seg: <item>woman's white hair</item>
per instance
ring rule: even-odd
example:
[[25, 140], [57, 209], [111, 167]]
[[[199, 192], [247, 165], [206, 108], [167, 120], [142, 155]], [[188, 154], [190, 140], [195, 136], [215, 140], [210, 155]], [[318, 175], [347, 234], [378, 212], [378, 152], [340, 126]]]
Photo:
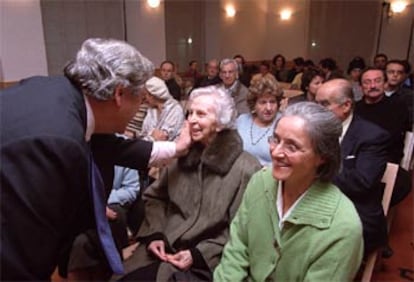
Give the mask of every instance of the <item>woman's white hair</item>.
[[236, 129], [235, 122], [237, 115], [237, 113], [234, 101], [232, 97], [222, 89], [215, 86], [204, 87], [198, 88], [192, 91], [188, 101], [188, 107], [196, 97], [203, 96], [210, 96], [215, 106], [215, 111], [218, 125], [221, 130], [226, 129]]

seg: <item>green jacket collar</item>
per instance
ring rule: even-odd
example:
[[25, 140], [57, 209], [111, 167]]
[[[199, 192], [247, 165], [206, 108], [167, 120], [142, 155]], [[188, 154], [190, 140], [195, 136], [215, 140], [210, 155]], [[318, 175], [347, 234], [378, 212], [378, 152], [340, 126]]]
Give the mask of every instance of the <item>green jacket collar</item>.
[[[311, 225], [320, 229], [326, 229], [330, 226], [337, 207], [340, 195], [339, 191], [333, 184], [317, 181], [310, 187], [305, 195], [292, 212], [286, 221], [296, 225]], [[273, 178], [271, 168], [267, 168], [264, 172], [263, 175], [265, 186], [265, 192], [273, 208], [271, 208], [271, 212], [276, 212], [276, 202], [278, 185], [278, 181]]]

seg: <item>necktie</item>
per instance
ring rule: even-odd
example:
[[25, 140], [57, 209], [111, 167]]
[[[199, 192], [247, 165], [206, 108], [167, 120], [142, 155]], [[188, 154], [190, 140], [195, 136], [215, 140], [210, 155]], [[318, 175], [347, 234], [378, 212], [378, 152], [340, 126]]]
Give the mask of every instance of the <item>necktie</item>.
[[104, 195], [104, 184], [100, 172], [93, 159], [91, 154], [90, 168], [91, 188], [95, 218], [97, 231], [100, 241], [108, 262], [112, 270], [116, 274], [123, 274], [124, 272], [122, 262], [118, 251], [115, 245], [106, 215], [106, 203]]

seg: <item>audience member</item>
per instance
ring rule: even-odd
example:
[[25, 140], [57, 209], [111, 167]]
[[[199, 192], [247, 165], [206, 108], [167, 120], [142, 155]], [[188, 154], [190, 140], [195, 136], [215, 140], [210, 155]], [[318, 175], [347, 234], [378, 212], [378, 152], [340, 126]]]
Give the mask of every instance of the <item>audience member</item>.
[[414, 90], [404, 87], [404, 82], [408, 76], [410, 72], [410, 65], [404, 61], [400, 60], [391, 60], [387, 62], [385, 70], [387, 79], [387, 83], [385, 85], [385, 95], [392, 98], [397, 100], [401, 100], [401, 104], [405, 104], [408, 111], [409, 123], [412, 128], [414, 112], [413, 114]]
[[244, 86], [249, 87], [250, 85], [251, 78], [252, 74], [252, 72], [248, 66], [246, 64], [245, 60], [243, 56], [239, 54], [236, 55], [232, 58], [237, 61], [238, 65], [239, 75], [239, 80]]
[[206, 75], [202, 76], [201, 78], [197, 79], [193, 88], [193, 89], [206, 86], [215, 85], [221, 83], [221, 80], [219, 76], [219, 64], [218, 60], [214, 59], [212, 59], [207, 63], [207, 67], [206, 68], [207, 71]]
[[303, 66], [303, 71], [296, 74], [292, 82], [291, 83], [290, 89], [300, 89], [302, 82], [303, 73], [308, 71], [310, 69], [315, 67], [313, 61], [308, 59], [309, 60], [304, 61]]
[[243, 151], [242, 142], [234, 127], [236, 112], [234, 102], [226, 93], [215, 87], [195, 89], [189, 97], [188, 108], [188, 120], [193, 143], [188, 154], [174, 162], [162, 171], [160, 178], [143, 193], [145, 204], [145, 219], [137, 237], [140, 244], [130, 259], [125, 261], [126, 274], [120, 281], [212, 281], [212, 273], [219, 262], [223, 247], [228, 238], [230, 222], [237, 210], [246, 186], [252, 174], [261, 167], [254, 157]]
[[179, 131], [183, 124], [184, 120], [184, 112], [182, 106], [170, 94], [163, 80], [162, 80], [154, 76], [145, 82], [145, 95], [148, 106], [147, 114], [143, 122], [142, 131], [137, 135], [142, 139], [150, 141], [167, 141], [165, 140], [173, 141], [179, 135]]
[[175, 99], [179, 101], [181, 100], [181, 95], [182, 93], [181, 88], [177, 81], [176, 76], [177, 76], [174, 63], [170, 61], [163, 61], [160, 66], [160, 76], [165, 82], [169, 91], [169, 92], [174, 98]]
[[335, 60], [331, 58], [324, 58], [319, 62], [319, 66], [325, 76], [324, 80], [327, 81], [331, 79], [337, 78], [341, 78], [343, 77], [341, 73], [338, 68], [337, 64]]
[[258, 159], [262, 166], [266, 166], [271, 165], [271, 157], [268, 149], [268, 145], [267, 141], [268, 137], [272, 135], [272, 130], [274, 127], [278, 106], [277, 98], [281, 90], [275, 80], [268, 77], [257, 77], [256, 79], [252, 79], [249, 89], [249, 94], [247, 98], [247, 102], [251, 112], [243, 114], [239, 116], [236, 123], [238, 132], [243, 140], [243, 149], [250, 153]]
[[348, 66], [347, 73], [349, 77], [349, 80], [352, 86], [352, 90], [354, 94], [354, 98], [356, 102], [357, 101], [361, 100], [363, 95], [362, 90], [360, 83], [360, 76], [362, 72], [365, 68], [366, 67], [364, 59], [358, 56], [353, 58], [350, 62]]
[[303, 94], [293, 97], [289, 98], [285, 98], [281, 101], [280, 110], [284, 110], [287, 106], [298, 102], [309, 101], [315, 101], [315, 96], [317, 91], [324, 81], [324, 76], [323, 72], [316, 68], [312, 68], [303, 73], [302, 80], [301, 89], [303, 92]]
[[380, 54], [376, 54], [373, 61], [373, 67], [376, 68], [383, 70], [385, 70], [386, 62], [387, 64], [388, 59], [387, 55], [386, 55], [383, 53], [378, 53]]
[[200, 78], [201, 76], [201, 75], [198, 70], [198, 62], [195, 60], [191, 60], [189, 63], [189, 67], [185, 73], [183, 74], [183, 78], [186, 78], [188, 82], [189, 81], [191, 82], [191, 86], [193, 86], [196, 80]]
[[405, 75], [405, 79], [402, 85], [403, 88], [407, 88], [413, 90], [414, 90], [414, 75], [412, 72], [411, 64], [410, 64], [408, 60], [401, 60], [402, 64], [404, 65]]
[[[138, 193], [140, 188], [139, 184], [138, 173], [136, 170], [118, 166], [114, 166], [114, 177], [112, 190], [109, 196], [108, 203], [106, 210], [106, 215], [109, 221], [113, 238], [119, 251], [129, 245], [127, 217], [131, 207], [137, 199]], [[100, 272], [105, 272], [105, 267], [101, 264], [105, 263], [104, 256], [99, 250], [99, 242], [96, 233], [93, 229], [87, 231], [76, 238], [71, 251], [68, 270], [69, 270], [68, 277], [69, 281], [95, 281], [106, 275]], [[134, 221], [142, 221], [142, 218], [135, 218]]]
[[285, 68], [286, 62], [286, 60], [284, 56], [280, 54], [278, 54], [274, 56], [272, 60], [273, 68], [273, 74], [278, 82], [288, 82], [289, 72], [290, 71]]
[[287, 82], [291, 83], [297, 75], [303, 72], [304, 66], [304, 60], [302, 57], [298, 57], [293, 59], [293, 67], [289, 72], [288, 78]]
[[386, 167], [387, 157], [387, 150], [389, 145], [390, 137], [386, 131], [377, 125], [363, 119], [353, 112], [354, 104], [352, 85], [347, 81], [343, 79], [333, 79], [323, 84], [318, 90], [316, 96], [316, 102], [332, 111], [341, 121], [343, 130], [340, 138], [342, 167], [339, 173], [334, 179], [334, 184], [338, 186], [345, 195], [354, 203], [362, 222], [363, 227], [364, 249], [364, 253], [368, 254], [381, 246], [386, 245], [387, 231], [387, 227], [382, 205], [382, 200], [384, 185], [380, 183]]
[[[102, 176], [105, 187], [111, 189], [114, 164], [139, 169], [167, 157], [183, 153], [189, 145], [188, 127], [184, 127], [182, 135], [176, 143], [153, 143], [137, 140], [124, 140], [110, 134], [116, 132], [122, 133], [127, 123], [137, 111], [143, 96], [141, 89], [144, 83], [153, 73], [153, 64], [130, 45], [118, 40], [93, 38], [84, 42], [75, 59], [64, 68], [65, 76], [45, 77], [34, 77], [23, 80], [17, 85], [2, 91], [2, 103], [1, 154], [2, 158], [1, 181], [1, 267], [0, 280], [49, 280], [57, 265], [60, 264], [60, 274], [65, 276], [68, 255], [75, 237], [98, 222], [104, 226], [101, 230], [108, 231], [105, 222], [105, 202], [102, 182], [92, 159], [91, 149]], [[112, 238], [108, 235], [99, 237], [106, 242], [103, 251], [111, 255], [111, 268], [115, 273], [123, 270], [118, 266], [119, 256], [109, 251], [114, 247]], [[91, 176], [97, 182], [92, 186]], [[96, 197], [90, 198], [91, 192]]]
[[230, 226], [230, 238], [224, 249], [220, 263], [214, 273], [214, 281], [266, 281], [270, 280], [285, 281], [352, 281], [361, 263], [363, 250], [362, 227], [359, 217], [352, 202], [331, 182], [340, 167], [340, 149], [338, 140], [341, 133], [341, 123], [333, 113], [314, 103], [302, 102], [289, 106], [277, 121], [273, 136], [268, 139], [274, 168], [264, 169], [253, 175], [249, 183], [240, 206]]
[[[278, 83], [275, 77], [270, 71], [270, 64], [266, 61], [262, 61], [260, 64], [259, 69], [259, 73], [254, 75], [253, 74], [252, 80], [260, 80], [260, 78], [266, 78], [269, 80], [273, 80], [271, 81], [275, 84], [279, 84]], [[282, 95], [282, 92], [278, 93], [276, 93]]]
[[403, 104], [400, 99], [393, 99], [386, 96], [384, 90], [385, 84], [387, 80], [386, 76], [381, 69], [371, 68], [367, 68], [361, 75], [361, 84], [364, 95], [362, 100], [356, 103], [355, 112], [363, 118], [372, 122], [378, 125], [390, 133], [391, 137], [391, 144], [389, 150], [389, 156], [388, 161], [399, 164], [403, 155], [404, 140], [405, 132], [410, 129], [408, 110], [401, 110], [407, 108], [407, 105]]
[[247, 100], [248, 90], [238, 79], [238, 64], [236, 60], [232, 59], [223, 59], [220, 63], [220, 77], [223, 82], [217, 86], [222, 89], [232, 97], [235, 103], [237, 112], [238, 115], [250, 112], [247, 104]]

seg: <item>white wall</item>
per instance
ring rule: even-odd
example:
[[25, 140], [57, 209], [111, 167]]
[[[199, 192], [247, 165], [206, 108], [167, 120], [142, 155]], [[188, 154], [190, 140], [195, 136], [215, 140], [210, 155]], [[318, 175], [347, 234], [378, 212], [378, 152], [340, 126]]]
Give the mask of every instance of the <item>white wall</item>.
[[0, 0], [0, 81], [7, 82], [16, 81], [29, 76], [36, 75], [47, 75], [47, 68], [46, 55], [40, 8], [40, 0]]

